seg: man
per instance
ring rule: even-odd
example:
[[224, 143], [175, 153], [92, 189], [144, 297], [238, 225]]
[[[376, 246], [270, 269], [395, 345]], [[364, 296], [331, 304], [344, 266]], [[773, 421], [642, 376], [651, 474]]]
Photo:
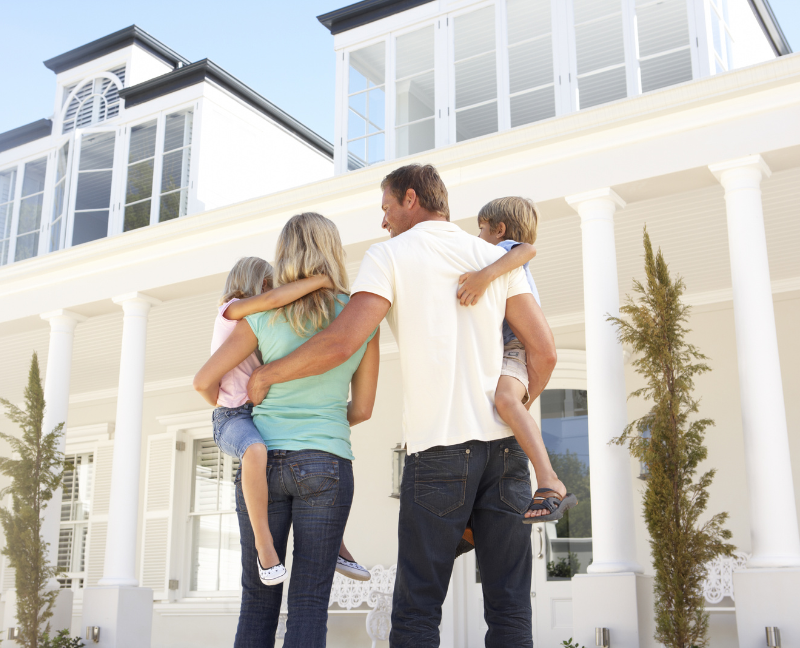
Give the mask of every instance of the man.
[[466, 309], [455, 299], [459, 275], [488, 266], [504, 252], [450, 223], [446, 188], [433, 166], [408, 165], [389, 174], [382, 183], [383, 227], [390, 231], [391, 240], [373, 245], [366, 253], [348, 303], [335, 321], [289, 356], [257, 369], [247, 387], [253, 402], [260, 403], [272, 384], [323, 373], [343, 362], [357, 350], [386, 316], [399, 346], [404, 398], [403, 426], [407, 457], [401, 489], [397, 577], [393, 601], [391, 647], [439, 647], [439, 624], [457, 547], [471, 515], [485, 601], [486, 647], [532, 647], [530, 588], [532, 562], [529, 527], [521, 522], [532, 498], [527, 459], [506, 425], [495, 415], [493, 399], [501, 367], [503, 348], [501, 330], [504, 316], [527, 351], [530, 401], [536, 399], [546, 385], [556, 360], [552, 334], [521, 270], [515, 270], [492, 283], [480, 303]]

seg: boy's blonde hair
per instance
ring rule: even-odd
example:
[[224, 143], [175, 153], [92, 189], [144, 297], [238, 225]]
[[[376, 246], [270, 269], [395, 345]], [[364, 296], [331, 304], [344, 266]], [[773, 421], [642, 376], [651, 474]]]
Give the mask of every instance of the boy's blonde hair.
[[333, 281], [334, 289], [319, 289], [275, 311], [274, 318], [282, 314], [298, 336], [306, 337], [322, 329], [335, 317], [335, 306], [338, 294], [349, 294], [349, 283], [345, 266], [345, 253], [335, 224], [319, 214], [309, 212], [293, 216], [285, 225], [280, 235], [277, 246], [275, 280], [276, 286], [317, 275], [327, 275]]
[[522, 243], [534, 244], [537, 237], [538, 215], [534, 202], [526, 198], [511, 196], [493, 200], [482, 207], [478, 215], [478, 223], [485, 222], [490, 226], [492, 232], [496, 231], [500, 223], [505, 224], [506, 230], [504, 236], [504, 240], [512, 240]]
[[243, 257], [238, 260], [228, 275], [222, 295], [219, 301], [219, 306], [235, 298], [242, 299], [252, 297], [262, 293], [263, 283], [266, 279], [268, 289], [273, 288], [273, 267], [266, 261], [257, 257]]

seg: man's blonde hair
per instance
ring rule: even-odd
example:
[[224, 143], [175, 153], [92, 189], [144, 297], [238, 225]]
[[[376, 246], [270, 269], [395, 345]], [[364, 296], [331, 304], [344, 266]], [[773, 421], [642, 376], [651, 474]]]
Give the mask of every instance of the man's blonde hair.
[[482, 207], [478, 215], [478, 223], [485, 222], [490, 226], [492, 232], [497, 231], [499, 224], [504, 223], [506, 230], [504, 236], [505, 240], [512, 240], [522, 243], [534, 244], [537, 238], [538, 214], [534, 202], [526, 198], [511, 196], [493, 200]]
[[264, 281], [267, 280], [267, 288], [271, 289], [273, 285], [273, 267], [266, 261], [257, 257], [243, 257], [237, 261], [227, 277], [219, 305], [224, 304], [235, 298], [242, 299], [261, 294]]
[[274, 318], [282, 314], [298, 336], [307, 337], [328, 325], [335, 316], [335, 305], [339, 294], [349, 294], [349, 283], [345, 266], [345, 254], [335, 223], [319, 214], [309, 212], [293, 216], [285, 225], [280, 235], [277, 246], [275, 278], [276, 286], [316, 275], [328, 275], [335, 286], [333, 290], [325, 288], [317, 290], [275, 311]]

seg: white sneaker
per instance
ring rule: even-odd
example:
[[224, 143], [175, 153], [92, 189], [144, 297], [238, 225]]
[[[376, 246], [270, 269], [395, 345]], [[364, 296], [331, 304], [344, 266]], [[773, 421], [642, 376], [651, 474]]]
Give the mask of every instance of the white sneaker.
[[355, 562], [349, 561], [340, 556], [337, 557], [336, 571], [345, 576], [354, 580], [361, 581], [369, 581], [371, 578], [371, 574], [366, 568]]
[[281, 563], [267, 569], [263, 568], [260, 562], [260, 559], [257, 555], [257, 566], [261, 582], [266, 586], [273, 586], [284, 582], [288, 577], [288, 573], [284, 565]]

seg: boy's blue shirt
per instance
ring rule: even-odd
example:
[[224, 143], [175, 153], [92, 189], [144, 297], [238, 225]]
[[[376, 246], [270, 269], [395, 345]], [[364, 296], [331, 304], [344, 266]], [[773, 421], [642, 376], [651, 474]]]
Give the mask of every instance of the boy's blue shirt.
[[[541, 305], [540, 297], [532, 276], [529, 270], [529, 263], [525, 263], [523, 267], [524, 271], [533, 295], [540, 307]], [[505, 319], [504, 318], [503, 327], [503, 337], [504, 345], [508, 344], [512, 341], [517, 339]], [[498, 243], [498, 246], [508, 252], [521, 243], [511, 240], [506, 240]]]

